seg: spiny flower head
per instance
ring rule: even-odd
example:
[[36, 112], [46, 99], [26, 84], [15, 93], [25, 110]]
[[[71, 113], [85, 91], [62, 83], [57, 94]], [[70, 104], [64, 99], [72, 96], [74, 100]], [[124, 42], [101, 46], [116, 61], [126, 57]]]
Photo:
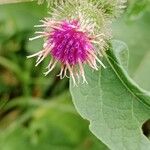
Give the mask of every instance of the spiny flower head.
[[94, 43], [96, 43], [96, 38], [103, 35], [98, 35], [94, 37], [94, 36], [89, 33], [90, 29], [86, 26], [82, 25], [82, 24], [79, 18], [78, 19], [66, 20], [56, 21], [45, 18], [45, 20], [40, 21], [44, 24], [35, 26], [38, 27], [44, 27], [44, 31], [40, 32], [35, 32], [40, 35], [30, 39], [31, 40], [44, 37], [45, 38], [45, 42], [42, 50], [32, 55], [28, 56], [28, 58], [34, 57], [37, 56], [36, 66], [40, 64], [47, 56], [51, 56], [51, 60], [46, 68], [48, 69], [46, 73], [45, 71], [45, 76], [53, 70], [57, 63], [61, 63], [61, 68], [60, 73], [59, 75], [61, 79], [67, 76], [68, 71], [70, 76], [73, 80], [74, 84], [76, 84], [76, 79], [80, 80], [80, 76], [81, 77], [83, 78], [83, 82], [87, 82], [84, 73], [83, 64], [87, 64], [91, 67], [96, 70], [98, 69], [97, 62], [98, 62], [105, 68], [104, 64], [100, 60], [97, 55], [99, 53], [102, 57], [102, 53], [99, 52], [101, 51], [96, 51], [95, 48]]

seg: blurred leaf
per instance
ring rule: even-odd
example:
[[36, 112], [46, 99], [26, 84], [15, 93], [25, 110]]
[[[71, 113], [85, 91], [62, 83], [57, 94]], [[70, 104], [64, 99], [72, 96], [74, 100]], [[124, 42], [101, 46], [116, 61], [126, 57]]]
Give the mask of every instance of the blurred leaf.
[[[92, 72], [92, 70], [86, 67], [85, 69], [86, 73], [85, 73], [88, 83], [89, 84], [81, 84], [77, 87], [74, 87], [72, 83], [70, 88], [75, 106], [76, 108], [83, 118], [90, 120], [90, 130], [103, 142], [111, 149], [114, 150], [119, 149], [123, 150], [127, 149], [134, 150], [141, 150], [150, 149], [150, 142], [142, 133], [141, 127], [143, 123], [149, 119], [150, 113], [150, 95], [146, 92], [139, 88], [131, 79], [123, 68], [123, 67], [120, 63], [122, 59], [118, 58], [120, 51], [127, 51], [127, 46], [122, 42], [116, 41], [112, 41], [112, 47], [107, 52], [108, 56], [104, 62], [108, 69], [102, 69], [96, 72]], [[127, 57], [126, 60], [123, 61], [127, 61]]]
[[17, 74], [18, 75], [20, 75], [21, 71], [18, 65], [7, 59], [1, 56], [0, 57], [0, 65], [7, 68], [11, 71]]
[[[149, 55], [150, 48], [149, 44], [150, 38], [149, 33], [150, 35], [149, 25], [150, 27], [150, 13], [147, 13], [141, 18], [131, 23], [127, 22], [126, 23], [124, 18], [119, 20], [113, 24], [113, 31], [114, 37], [123, 41], [128, 44], [130, 57], [129, 62], [129, 69], [128, 69], [131, 76], [134, 80], [142, 86], [142, 88], [147, 89], [145, 90], [150, 90], [150, 84], [144, 82], [147, 81], [145, 80], [149, 81], [149, 77], [148, 74], [150, 74], [148, 71], [149, 70], [147, 64], [145, 67], [143, 63], [145, 63], [145, 58], [149, 59], [147, 57], [148, 53]], [[144, 70], [144, 67], [147, 71], [146, 73], [138, 70]], [[143, 64], [142, 66], [140, 65]]]
[[[22, 3], [7, 5], [0, 6], [1, 13], [0, 14], [0, 53], [2, 56], [0, 57], [4, 58], [0, 60], [1, 66], [5, 67], [4, 68], [8, 73], [13, 72], [14, 77], [16, 78], [17, 82], [19, 85], [11, 87], [2, 82], [0, 82], [0, 86], [3, 91], [3, 96], [8, 95], [6, 96], [11, 97], [11, 93], [13, 96], [19, 96], [16, 94], [22, 94], [28, 96], [31, 94], [34, 96], [44, 96], [45, 93], [49, 96], [46, 92], [48, 91], [48, 88], [52, 86], [54, 78], [57, 72], [57, 68], [56, 70], [52, 72], [52, 74], [46, 77], [43, 76], [43, 72], [45, 68], [43, 70], [44, 63], [48, 63], [48, 60], [43, 63], [37, 68], [35, 68], [33, 61], [36, 61], [34, 60], [27, 60], [26, 57], [28, 55], [34, 51], [36, 51], [42, 48], [42, 40], [38, 41], [29, 42], [28, 38], [35, 35], [33, 35], [34, 26], [35, 24], [39, 24], [39, 20], [46, 16], [47, 16], [47, 8], [45, 4], [43, 5], [37, 5], [37, 2], [31, 2], [29, 3]], [[12, 93], [12, 92], [13, 87], [16, 91], [20, 91], [18, 92]], [[59, 89], [59, 84], [57, 86]], [[3, 87], [8, 87], [4, 89]], [[3, 80], [2, 77], [1, 80]]]
[[132, 0], [130, 5], [129, 6], [127, 13], [127, 17], [131, 20], [135, 20], [141, 17], [150, 7], [150, 0]]
[[6, 4], [13, 3], [24, 2], [33, 1], [31, 0], [0, 0], [0, 4]]
[[142, 60], [135, 73], [134, 74], [134, 80], [137, 81], [138, 84], [145, 88], [145, 89], [150, 91], [150, 82], [149, 78], [150, 72], [150, 51], [146, 53], [145, 52], [145, 56]]
[[47, 7], [44, 7], [47, 5], [36, 5], [36, 2], [31, 2], [29, 3], [21, 3], [17, 4], [5, 5], [0, 6], [1, 13], [0, 14], [0, 22], [3, 23], [3, 27], [1, 28], [0, 29], [0, 33], [8, 37], [9, 34], [9, 38], [10, 37], [16, 33], [20, 32], [24, 32], [27, 31], [33, 34], [31, 31], [33, 31], [34, 28], [33, 28], [35, 24], [38, 24], [40, 19], [43, 19], [43, 17], [47, 16]]
[[[57, 150], [98, 150], [96, 149], [106, 150], [107, 148], [99, 141], [95, 137], [89, 133], [88, 128], [87, 122], [83, 121], [76, 113], [73, 106], [70, 103], [70, 97], [65, 92], [65, 94], [51, 100], [52, 101], [46, 102], [43, 106], [41, 100], [41, 104], [36, 107], [30, 114], [30, 118], [20, 124], [16, 119], [16, 123], [11, 125], [0, 133], [0, 144], [1, 150], [14, 150], [18, 149], [25, 150], [50, 150], [48, 149]], [[32, 100], [36, 102], [36, 100]]]

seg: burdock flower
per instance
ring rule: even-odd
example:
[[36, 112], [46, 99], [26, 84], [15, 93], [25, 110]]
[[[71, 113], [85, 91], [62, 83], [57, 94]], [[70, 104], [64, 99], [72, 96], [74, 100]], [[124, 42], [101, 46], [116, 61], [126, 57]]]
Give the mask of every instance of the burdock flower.
[[61, 63], [61, 69], [59, 75], [61, 79], [67, 76], [67, 72], [69, 72], [69, 75], [72, 79], [75, 85], [76, 83], [76, 79], [80, 79], [82, 76], [83, 82], [87, 82], [85, 76], [83, 65], [83, 64], [87, 64], [92, 68], [96, 70], [98, 70], [97, 62], [99, 63], [105, 68], [104, 64], [101, 61], [98, 57], [98, 53], [101, 54], [96, 49], [94, 45], [96, 43], [95, 38], [96, 40], [97, 36], [90, 35], [90, 31], [83, 24], [79, 19], [65, 20], [59, 21], [55, 21], [45, 18], [45, 19], [40, 21], [44, 24], [40, 25], [36, 25], [36, 27], [43, 27], [45, 31], [41, 32], [35, 32], [40, 35], [29, 39], [32, 40], [39, 38], [45, 38], [45, 42], [43, 45], [43, 49], [40, 51], [32, 55], [28, 56], [28, 58], [35, 57], [36, 55], [37, 59], [35, 67], [36, 66], [38, 66], [47, 56], [51, 56], [51, 59], [47, 67], [48, 71], [44, 73], [46, 75], [50, 73], [55, 67], [57, 63]]

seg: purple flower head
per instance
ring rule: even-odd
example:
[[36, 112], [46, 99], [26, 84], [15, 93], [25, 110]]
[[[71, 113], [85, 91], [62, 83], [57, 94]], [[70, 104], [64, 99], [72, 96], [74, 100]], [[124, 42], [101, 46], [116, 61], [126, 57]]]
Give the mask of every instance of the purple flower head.
[[39, 35], [29, 40], [33, 40], [39, 38], [45, 38], [45, 42], [43, 46], [43, 50], [40, 51], [32, 55], [28, 56], [28, 58], [34, 57], [37, 56], [36, 66], [40, 64], [47, 56], [51, 55], [51, 60], [48, 66], [47, 67], [48, 71], [44, 73], [46, 75], [52, 71], [58, 62], [61, 64], [61, 68], [60, 73], [59, 75], [61, 79], [65, 77], [68, 71], [70, 75], [69, 75], [73, 80], [74, 84], [76, 84], [76, 78], [80, 79], [81, 76], [83, 78], [83, 82], [87, 82], [84, 73], [83, 64], [87, 64], [91, 67], [96, 70], [98, 70], [97, 63], [96, 65], [97, 60], [103, 67], [105, 67], [102, 62], [101, 62], [97, 56], [97, 52], [95, 51], [94, 44], [94, 38], [90, 35], [86, 29], [87, 28], [83, 29], [81, 25], [79, 20], [64, 21], [53, 21], [46, 19], [42, 21], [43, 25], [38, 25], [35, 27], [44, 27], [44, 31], [42, 32], [35, 32]]

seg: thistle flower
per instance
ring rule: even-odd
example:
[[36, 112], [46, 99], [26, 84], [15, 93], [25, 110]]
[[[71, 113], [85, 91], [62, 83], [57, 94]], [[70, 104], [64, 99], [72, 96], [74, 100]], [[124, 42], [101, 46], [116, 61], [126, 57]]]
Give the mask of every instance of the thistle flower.
[[97, 54], [101, 54], [99, 55], [102, 56], [101, 52], [96, 50], [95, 47], [96, 39], [102, 36], [104, 36], [100, 34], [96, 36], [91, 35], [90, 32], [91, 25], [82, 24], [84, 23], [78, 18], [79, 19], [66, 20], [56, 21], [45, 18], [45, 19], [40, 21], [44, 24], [40, 25], [36, 25], [35, 27], [43, 27], [45, 31], [41, 32], [35, 32], [40, 35], [29, 39], [32, 40], [39, 38], [45, 38], [45, 42], [43, 45], [43, 49], [40, 51], [32, 55], [28, 56], [28, 58], [35, 57], [37, 57], [36, 65], [34, 66], [38, 66], [46, 57], [51, 56], [51, 59], [47, 67], [48, 71], [44, 73], [46, 75], [50, 73], [55, 67], [57, 63], [61, 63], [61, 69], [59, 75], [61, 79], [67, 76], [67, 72], [69, 72], [69, 76], [73, 79], [74, 84], [76, 84], [76, 79], [80, 80], [80, 76], [81, 78], [82, 76], [83, 82], [87, 82], [85, 76], [83, 66], [83, 64], [87, 64], [92, 68], [95, 70], [98, 70], [97, 62], [101, 64], [105, 69], [105, 67], [101, 60], [98, 58]]

